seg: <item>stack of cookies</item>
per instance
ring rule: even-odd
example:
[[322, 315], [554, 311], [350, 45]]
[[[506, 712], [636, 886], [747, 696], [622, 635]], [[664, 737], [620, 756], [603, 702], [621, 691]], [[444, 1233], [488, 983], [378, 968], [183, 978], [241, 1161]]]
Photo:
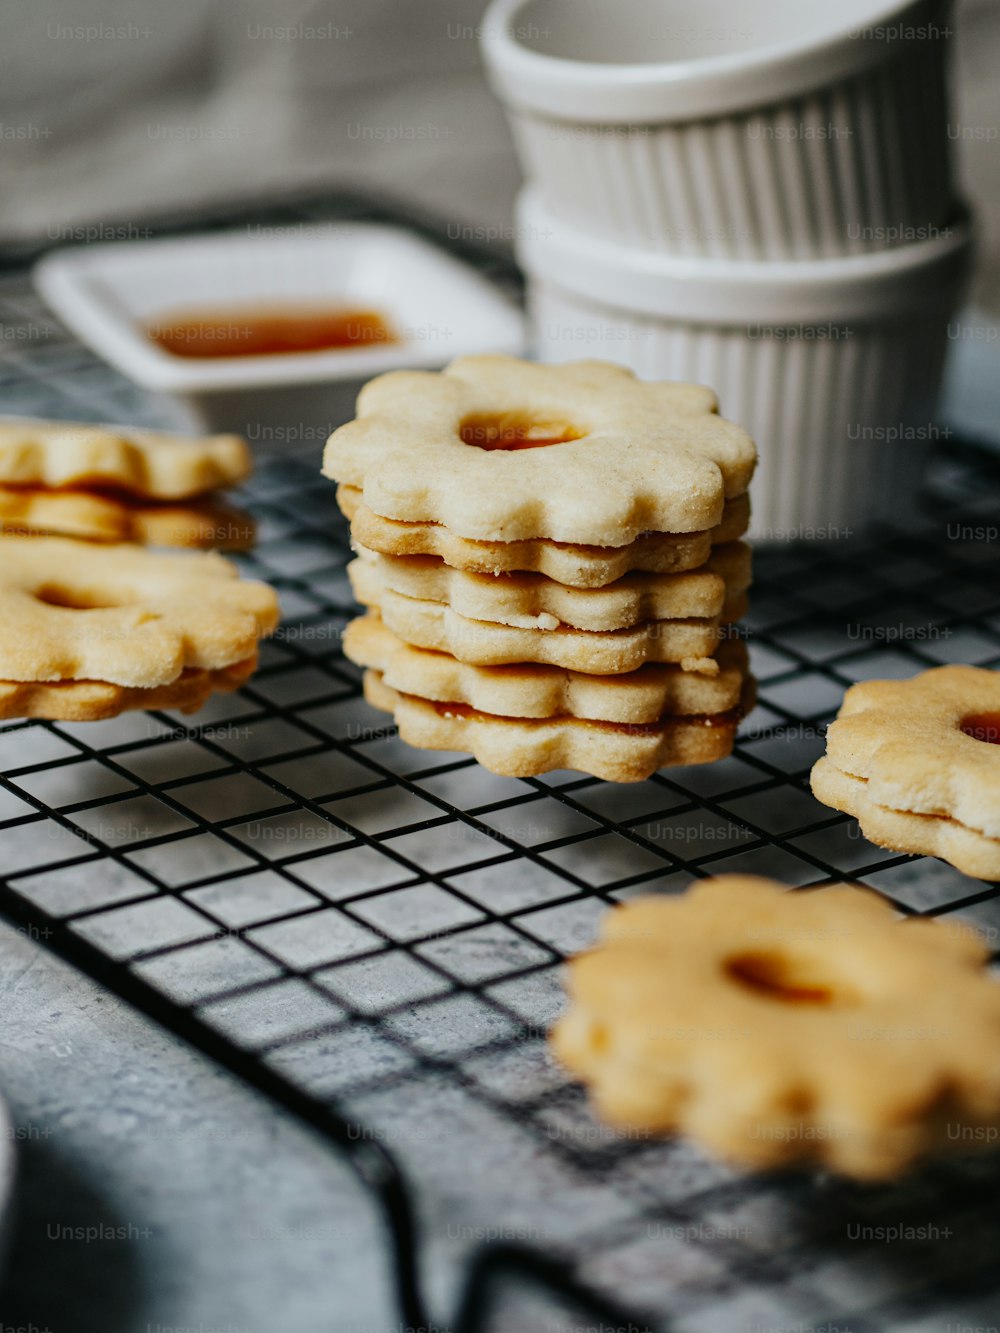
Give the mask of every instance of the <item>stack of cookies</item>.
[[727, 755], [752, 689], [744, 648], [731, 627], [744, 612], [750, 576], [750, 551], [739, 539], [750, 517], [746, 492], [756, 459], [753, 443], [741, 429], [719, 417], [713, 393], [695, 385], [643, 383], [623, 368], [596, 361], [545, 367], [500, 356], [460, 358], [442, 373], [396, 372], [372, 381], [360, 395], [357, 419], [336, 431], [327, 443], [323, 473], [339, 483], [338, 502], [349, 517], [357, 558], [349, 568], [354, 593], [368, 612], [346, 630], [345, 653], [364, 668], [368, 702], [393, 713], [405, 741], [432, 749], [467, 750], [494, 772], [520, 777], [568, 767], [616, 781], [638, 781], [664, 765], [709, 762]]
[[155, 553], [134, 542], [243, 548], [253, 542], [253, 528], [246, 516], [219, 501], [214, 488], [241, 480], [251, 467], [245, 442], [231, 435], [194, 440], [124, 429], [29, 421], [0, 422], [0, 719], [20, 717], [81, 721], [112, 717], [126, 709], [173, 708], [192, 713], [214, 693], [238, 688], [256, 668], [259, 640], [278, 624], [278, 601], [271, 587], [239, 578], [236, 567], [214, 552]]
[[219, 488], [241, 482], [252, 470], [247, 442], [235, 435], [220, 435], [197, 439], [130, 428], [27, 419], [0, 419], [0, 532], [28, 535], [57, 534], [103, 543], [132, 542], [149, 545], [238, 550], [250, 549], [255, 539], [252, 517], [224, 501]]

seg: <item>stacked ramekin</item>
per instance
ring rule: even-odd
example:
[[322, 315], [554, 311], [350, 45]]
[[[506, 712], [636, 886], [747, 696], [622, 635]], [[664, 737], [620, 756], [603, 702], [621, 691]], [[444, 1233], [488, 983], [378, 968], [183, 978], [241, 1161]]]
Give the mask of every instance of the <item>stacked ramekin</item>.
[[949, 8], [932, 0], [891, 4], [846, 0], [834, 9], [797, 0], [614, 0], [494, 0], [483, 27], [482, 48], [494, 86], [505, 105], [529, 183], [519, 204], [518, 254], [527, 273], [535, 352], [544, 362], [596, 357], [626, 364], [643, 376], [706, 382], [719, 393], [724, 413], [745, 425], [757, 439], [762, 462], [754, 488], [755, 536], [843, 536], [875, 518], [901, 515], [916, 496], [926, 444], [937, 435], [933, 415], [951, 315], [961, 297], [971, 251], [970, 226], [956, 198], [949, 160], [945, 61]]

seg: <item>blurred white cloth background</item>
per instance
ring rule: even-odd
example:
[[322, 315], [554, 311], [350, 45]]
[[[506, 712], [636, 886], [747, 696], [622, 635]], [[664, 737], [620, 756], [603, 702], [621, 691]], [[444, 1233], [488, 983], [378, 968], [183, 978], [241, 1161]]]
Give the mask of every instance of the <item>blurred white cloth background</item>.
[[[80, 223], [142, 217], [207, 202], [274, 197], [289, 189], [350, 186], [396, 197], [458, 224], [508, 231], [518, 173], [503, 117], [483, 78], [475, 36], [486, 0], [30, 0], [0, 0], [0, 172], [0, 238], [67, 235]], [[977, 303], [1000, 311], [1000, 50], [1000, 9], [995, 0], [964, 0], [959, 4], [955, 121], [964, 188], [979, 210], [982, 236]]]
[[508, 216], [518, 175], [503, 117], [484, 82], [474, 33], [486, 0], [139, 0], [1, 0], [0, 156], [7, 185], [0, 190], [0, 236], [31, 235], [83, 220], [131, 217], [213, 200], [273, 196], [285, 188], [348, 185], [390, 193], [450, 218], [476, 222]]

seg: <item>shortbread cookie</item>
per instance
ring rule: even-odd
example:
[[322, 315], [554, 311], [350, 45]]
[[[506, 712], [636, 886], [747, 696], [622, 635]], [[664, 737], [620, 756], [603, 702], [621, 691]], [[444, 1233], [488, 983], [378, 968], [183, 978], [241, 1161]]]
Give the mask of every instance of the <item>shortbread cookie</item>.
[[955, 664], [926, 671], [906, 681], [865, 681], [849, 689], [827, 736], [827, 762], [821, 760], [812, 774], [813, 790], [819, 800], [856, 816], [872, 841], [898, 850], [941, 856], [969, 875], [1000, 878], [1000, 672]]
[[215, 554], [155, 554], [134, 545], [99, 546], [62, 538], [0, 536], [0, 680], [29, 682], [100, 681], [136, 688], [149, 688], [173, 682], [187, 666], [216, 671], [255, 656], [259, 638], [272, 632], [278, 621], [278, 598], [268, 585], [240, 579], [235, 565]]
[[425, 557], [386, 557], [358, 546], [358, 559], [370, 565], [381, 586], [410, 598], [447, 603], [454, 612], [467, 618], [527, 629], [553, 629], [562, 624], [578, 629], [601, 632], [625, 628], [650, 621], [721, 616], [728, 598], [745, 591], [751, 580], [751, 551], [746, 542], [717, 547], [701, 569], [678, 574], [632, 573], [601, 589], [570, 589], [540, 574], [479, 575], [457, 570], [436, 559]]
[[[368, 670], [364, 678], [365, 698], [372, 706], [392, 712], [404, 742], [430, 750], [467, 751], [484, 767], [500, 775], [524, 777], [562, 769], [574, 769], [611, 782], [640, 782], [664, 766], [706, 764], [728, 756], [744, 709], [706, 717], [668, 717], [647, 725], [616, 724], [567, 716], [538, 719], [506, 717], [483, 713], [459, 703], [439, 703], [400, 693], [387, 686], [378, 671]], [[748, 692], [745, 704], [748, 709], [752, 701]]]
[[[449, 653], [460, 661], [482, 666], [530, 662], [550, 665], [592, 674], [614, 674], [633, 671], [647, 663], [678, 663], [686, 670], [716, 675], [719, 669], [714, 655], [724, 635], [719, 618], [654, 621], [622, 630], [599, 633], [578, 630], [562, 625], [552, 629], [522, 629], [461, 617], [444, 604], [406, 597], [381, 587], [368, 566], [354, 561], [348, 569], [356, 600], [379, 611], [383, 621], [396, 635], [414, 646]], [[741, 613], [742, 602], [730, 608], [734, 616]]]
[[[907, 680], [873, 680], [854, 685], [846, 693], [837, 717], [827, 732], [827, 755], [846, 774], [868, 780], [871, 799], [889, 808], [912, 813], [950, 817], [988, 836], [1000, 839], [1000, 672], [954, 664], [929, 670]], [[989, 728], [989, 715], [993, 715], [993, 732]]]
[[121, 426], [103, 426], [16, 418], [0, 419], [0, 484], [50, 487], [108, 488], [155, 499], [182, 499], [241, 481], [252, 470], [248, 444], [236, 434], [193, 438]]
[[102, 720], [117, 716], [124, 711], [145, 710], [178, 710], [186, 714], [196, 712], [216, 693], [232, 692], [244, 684], [256, 669], [258, 659], [254, 656], [232, 666], [213, 671], [191, 668], [185, 669], [175, 681], [148, 689], [134, 688], [93, 681], [70, 681], [51, 683], [0, 681], [0, 719], [25, 718], [80, 722]]
[[255, 525], [251, 516], [213, 496], [181, 504], [141, 501], [118, 495], [79, 491], [0, 486], [0, 531], [14, 535], [66, 535], [99, 542], [134, 542], [140, 544], [212, 549], [245, 550], [254, 545]]
[[250, 550], [256, 541], [256, 524], [251, 514], [214, 498], [207, 498], [182, 504], [163, 503], [137, 506], [131, 518], [132, 536], [128, 539], [143, 545], [238, 551]]
[[909, 854], [934, 856], [946, 861], [966, 875], [990, 881], [1000, 881], [1000, 841], [973, 830], [953, 818], [904, 812], [883, 806], [872, 799], [869, 781], [842, 773], [828, 757], [822, 757], [814, 767], [811, 776], [811, 789], [817, 800], [856, 819], [865, 838], [880, 847]]
[[648, 665], [626, 674], [600, 676], [531, 663], [489, 667], [461, 663], [449, 654], [424, 650], [403, 642], [384, 625], [377, 613], [370, 612], [346, 626], [343, 644], [345, 655], [360, 666], [377, 669], [387, 687], [434, 702], [458, 702], [480, 712], [515, 718], [549, 718], [562, 715], [616, 723], [641, 724], [658, 722], [662, 716], [727, 713], [739, 705], [748, 669], [746, 646], [739, 640], [724, 641], [717, 654], [720, 674], [713, 676], [683, 671], [676, 665]]
[[698, 568], [710, 557], [712, 546], [737, 541], [747, 530], [750, 514], [749, 496], [744, 494], [726, 502], [721, 523], [709, 531], [687, 534], [645, 533], [626, 545], [606, 547], [553, 542], [543, 539], [502, 542], [484, 542], [463, 538], [437, 523], [402, 522], [378, 516], [363, 502], [360, 489], [342, 484], [337, 491], [338, 504], [351, 521], [352, 540], [384, 555], [440, 557], [449, 566], [474, 573], [496, 575], [521, 571], [539, 573], [569, 587], [599, 588], [633, 571], [669, 574]]
[[365, 504], [378, 515], [400, 521], [440, 523], [460, 537], [499, 542], [539, 539], [619, 547], [650, 531], [692, 534], [718, 525], [727, 499], [746, 492], [757, 456], [747, 433], [719, 417], [713, 392], [693, 385], [641, 382], [628, 369], [595, 360], [545, 367], [499, 355], [456, 359], [443, 373], [398, 371], [377, 378], [364, 388], [358, 400], [358, 419], [336, 430], [326, 446], [323, 471], [330, 478], [362, 489]]
[[899, 922], [889, 904], [867, 890], [845, 885], [795, 893], [767, 880], [738, 875], [699, 882], [682, 895], [638, 898], [607, 913], [598, 946], [572, 961], [568, 975], [569, 1009], [551, 1035], [557, 1057], [590, 1087], [598, 1113], [615, 1125], [644, 1132], [688, 1134], [710, 1151], [749, 1168], [769, 1168], [807, 1160], [864, 1180], [893, 1177], [930, 1151], [945, 1150], [958, 1127], [994, 1130], [980, 1140], [993, 1141], [1000, 1118], [1000, 987], [986, 972], [988, 950], [970, 930], [926, 918]]

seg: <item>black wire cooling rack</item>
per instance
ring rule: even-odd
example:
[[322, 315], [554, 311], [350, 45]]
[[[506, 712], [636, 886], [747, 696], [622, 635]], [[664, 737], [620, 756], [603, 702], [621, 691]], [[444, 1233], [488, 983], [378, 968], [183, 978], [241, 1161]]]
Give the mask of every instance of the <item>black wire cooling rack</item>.
[[[862, 1188], [809, 1172], [749, 1179], [707, 1160], [686, 1144], [613, 1134], [590, 1116], [583, 1096], [548, 1060], [544, 1033], [560, 1005], [560, 963], [587, 942], [606, 907], [640, 892], [673, 892], [695, 877], [728, 870], [768, 874], [800, 887], [850, 877], [882, 892], [901, 910], [968, 920], [995, 942], [1000, 932], [1000, 888], [967, 879], [941, 863], [888, 854], [860, 838], [856, 823], [815, 803], [805, 780], [845, 688], [861, 678], [900, 676], [947, 661], [1000, 665], [999, 466], [985, 453], [950, 440], [936, 463], [921, 530], [758, 552], [748, 628], [760, 699], [730, 759], [706, 768], [673, 769], [626, 788], [567, 772], [524, 781], [493, 776], [461, 754], [417, 752], [360, 699], [358, 673], [340, 654], [340, 630], [351, 615], [346, 528], [335, 514], [333, 487], [317, 478], [318, 447], [266, 457], [243, 498], [261, 521], [261, 542], [244, 567], [280, 589], [286, 618], [250, 684], [191, 718], [156, 712], [87, 725], [16, 723], [0, 727], [0, 914], [282, 1105], [344, 1151], [383, 1209], [396, 1277], [401, 1328], [565, 1333], [666, 1328], [702, 1333], [822, 1328], [930, 1330], [997, 1306], [997, 1159], [985, 1155], [931, 1168], [896, 1188]], [[17, 258], [0, 285], [0, 325], [40, 330], [0, 341], [3, 411], [159, 424], [158, 406], [92, 358], [38, 307]], [[301, 203], [251, 220], [285, 223], [346, 215], [396, 220], [362, 200]], [[424, 1296], [427, 1275], [462, 1274], [454, 1320], [435, 1323]], [[503, 282], [517, 283], [505, 256], [464, 246], [463, 254]], [[208, 225], [234, 225], [252, 219], [219, 215]]]

